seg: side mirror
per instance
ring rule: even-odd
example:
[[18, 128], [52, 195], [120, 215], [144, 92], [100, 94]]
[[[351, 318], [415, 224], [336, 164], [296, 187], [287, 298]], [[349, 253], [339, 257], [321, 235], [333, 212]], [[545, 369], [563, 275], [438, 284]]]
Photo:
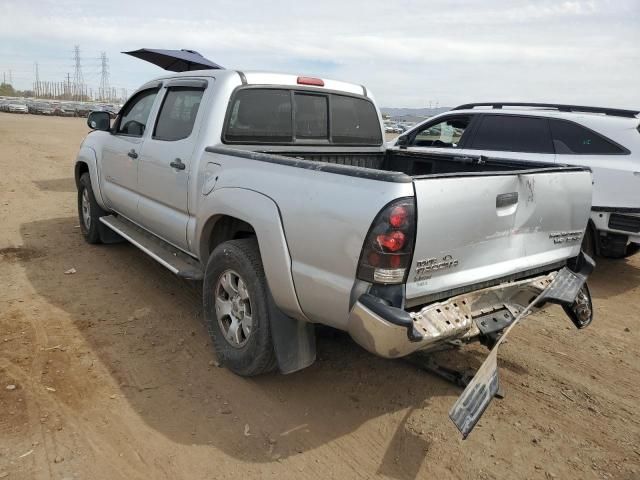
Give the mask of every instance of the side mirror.
[[409, 143], [409, 139], [407, 135], [400, 135], [396, 140], [396, 146], [402, 148], [407, 148], [407, 147]]
[[92, 111], [88, 116], [87, 121], [87, 125], [93, 130], [110, 131], [110, 123], [111, 119], [109, 113], [105, 111]]

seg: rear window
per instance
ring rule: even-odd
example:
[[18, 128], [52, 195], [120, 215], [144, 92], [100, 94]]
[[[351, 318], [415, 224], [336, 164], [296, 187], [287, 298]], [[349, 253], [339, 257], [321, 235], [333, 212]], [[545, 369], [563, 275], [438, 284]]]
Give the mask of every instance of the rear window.
[[626, 153], [623, 149], [596, 133], [588, 129], [574, 123], [560, 120], [551, 119], [549, 120], [556, 153], [561, 154], [617, 154]]
[[534, 153], [554, 153], [546, 118], [524, 117], [509, 115], [484, 115], [473, 140], [472, 149]]
[[355, 97], [329, 93], [322, 93], [260, 88], [245, 88], [237, 91], [232, 99], [223, 140], [228, 143], [242, 143], [253, 144], [258, 143], [311, 144], [315, 143], [334, 144], [380, 145], [382, 141], [381, 129], [376, 109], [370, 101]]
[[301, 94], [297, 93], [294, 95], [295, 109], [295, 130], [296, 138], [305, 139], [328, 139], [328, 98], [324, 95], [319, 95]]
[[236, 92], [232, 105], [225, 135], [226, 141], [245, 143], [288, 143], [293, 140], [291, 106], [291, 96], [289, 91], [273, 89], [247, 89]]
[[336, 95], [331, 95], [331, 133], [333, 143], [350, 144], [373, 144], [378, 145], [382, 143], [381, 129], [378, 116], [374, 106], [371, 102], [358, 98]]

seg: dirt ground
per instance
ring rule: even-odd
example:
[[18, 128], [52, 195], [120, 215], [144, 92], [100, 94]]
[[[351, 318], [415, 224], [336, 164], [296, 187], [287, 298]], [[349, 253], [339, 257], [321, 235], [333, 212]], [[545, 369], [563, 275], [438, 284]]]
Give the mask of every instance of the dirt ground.
[[[494, 401], [472, 435], [464, 442], [446, 414], [461, 390], [405, 362], [383, 360], [366, 353], [343, 334], [325, 333], [319, 336], [319, 360], [309, 369], [289, 376], [273, 375], [250, 379], [240, 378], [214, 365], [214, 355], [201, 316], [199, 286], [181, 281], [129, 244], [90, 246], [83, 242], [78, 225], [73, 168], [74, 157], [87, 128], [82, 119], [0, 114], [0, 479], [162, 479], [313, 478], [360, 479], [379, 477], [402, 480], [419, 478], [520, 479], [640, 479], [640, 255], [621, 261], [600, 261], [591, 282], [597, 316], [591, 328], [577, 332], [557, 307], [536, 315], [517, 327], [500, 352], [501, 377], [507, 398]], [[474, 347], [457, 354], [455, 361], [478, 366], [487, 351]]]

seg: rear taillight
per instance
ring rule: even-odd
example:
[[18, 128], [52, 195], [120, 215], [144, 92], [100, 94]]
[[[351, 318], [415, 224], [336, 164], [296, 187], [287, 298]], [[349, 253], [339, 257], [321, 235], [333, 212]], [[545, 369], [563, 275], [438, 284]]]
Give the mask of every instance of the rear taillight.
[[413, 198], [403, 198], [390, 203], [378, 214], [369, 231], [365, 241], [358, 268], [358, 278], [366, 282], [385, 284], [396, 284], [405, 282], [410, 265], [415, 238], [415, 206]]

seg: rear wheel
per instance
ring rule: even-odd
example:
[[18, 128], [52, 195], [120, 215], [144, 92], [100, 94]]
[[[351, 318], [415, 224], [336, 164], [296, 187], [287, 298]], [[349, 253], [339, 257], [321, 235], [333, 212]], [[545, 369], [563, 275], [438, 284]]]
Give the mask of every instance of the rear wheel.
[[614, 259], [620, 259], [627, 256], [627, 249], [628, 237], [625, 235], [608, 232], [605, 237], [600, 237], [600, 254], [604, 257]]
[[100, 237], [99, 220], [100, 217], [107, 214], [98, 204], [92, 190], [90, 177], [89, 173], [85, 173], [80, 177], [78, 191], [78, 212], [81, 231], [86, 242], [92, 244], [101, 243]]
[[267, 285], [260, 257], [257, 241], [252, 238], [225, 242], [217, 247], [211, 254], [206, 269], [203, 288], [204, 316], [218, 356], [221, 362], [236, 374], [243, 376], [254, 376], [274, 370], [277, 365], [271, 335], [267, 296]]

